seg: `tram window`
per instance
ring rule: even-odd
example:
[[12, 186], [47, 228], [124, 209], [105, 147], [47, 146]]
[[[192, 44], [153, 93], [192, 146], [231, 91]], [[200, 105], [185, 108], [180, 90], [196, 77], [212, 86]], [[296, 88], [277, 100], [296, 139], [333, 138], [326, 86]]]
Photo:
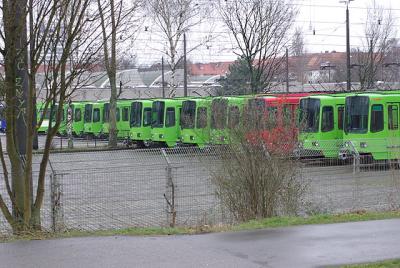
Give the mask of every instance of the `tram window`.
[[277, 107], [267, 107], [267, 121], [265, 123], [267, 129], [272, 129], [276, 127], [277, 123]]
[[383, 112], [383, 106], [381, 105], [372, 105], [371, 110], [371, 123], [370, 128], [371, 132], [377, 132], [382, 131], [384, 127]]
[[197, 120], [196, 127], [199, 129], [205, 128], [207, 125], [207, 108], [205, 107], [199, 107], [197, 111]]
[[118, 107], [116, 110], [116, 121], [119, 122], [120, 120], [120, 110]]
[[343, 125], [344, 121], [343, 123], [344, 111], [344, 107], [338, 107], [338, 128], [339, 130], [343, 130]]
[[234, 128], [239, 124], [240, 118], [240, 112], [239, 107], [235, 106], [233, 106], [229, 108], [228, 125], [228, 126], [230, 129]]
[[289, 105], [285, 105], [283, 106], [283, 110], [282, 112], [284, 125], [290, 125], [292, 121], [292, 111], [290, 106]]
[[389, 105], [388, 108], [388, 128], [391, 130], [397, 130], [398, 128], [398, 106], [396, 105]]
[[334, 126], [334, 122], [333, 107], [331, 106], [324, 106], [322, 110], [322, 116], [321, 131], [323, 132], [327, 132], [333, 130]]
[[144, 127], [152, 125], [151, 124], [152, 111], [151, 108], [146, 108], [144, 109], [143, 118], [143, 125]]
[[93, 122], [99, 122], [100, 120], [100, 110], [99, 108], [95, 108], [94, 110], [93, 108]]
[[122, 110], [122, 121], [129, 121], [129, 109], [128, 107], [124, 107]]
[[81, 109], [77, 108], [75, 110], [74, 117], [74, 121], [78, 122], [81, 121], [82, 117], [81, 119]]
[[91, 104], [86, 104], [85, 107], [84, 115], [84, 119], [85, 123], [87, 123], [91, 122], [92, 118], [92, 111], [93, 105]]
[[165, 125], [166, 127], [170, 127], [175, 126], [175, 108], [171, 107], [166, 109], [166, 120]]
[[211, 128], [214, 129], [224, 129], [226, 126], [226, 122], [228, 107], [228, 100], [224, 99], [215, 99], [212, 101], [211, 108]]
[[[130, 126], [133, 127], [141, 127], [142, 119], [142, 103], [140, 102], [133, 102], [131, 105]], [[151, 117], [151, 108], [150, 110], [150, 119]]]
[[105, 103], [103, 107], [103, 122], [107, 122], [109, 121], [110, 109], [110, 105], [109, 103]]
[[154, 101], [152, 105], [152, 127], [157, 128], [163, 127], [164, 126], [164, 122], [165, 102], [163, 101]]

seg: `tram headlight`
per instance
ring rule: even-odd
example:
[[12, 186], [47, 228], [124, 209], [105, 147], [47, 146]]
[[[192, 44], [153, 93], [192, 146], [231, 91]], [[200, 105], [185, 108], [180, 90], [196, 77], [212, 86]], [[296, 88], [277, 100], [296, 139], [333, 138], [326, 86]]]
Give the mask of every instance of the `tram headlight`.
[[365, 142], [360, 142], [360, 147], [363, 148], [367, 148], [367, 143]]
[[313, 141], [312, 144], [313, 146], [318, 147], [319, 147], [319, 143], [317, 141]]

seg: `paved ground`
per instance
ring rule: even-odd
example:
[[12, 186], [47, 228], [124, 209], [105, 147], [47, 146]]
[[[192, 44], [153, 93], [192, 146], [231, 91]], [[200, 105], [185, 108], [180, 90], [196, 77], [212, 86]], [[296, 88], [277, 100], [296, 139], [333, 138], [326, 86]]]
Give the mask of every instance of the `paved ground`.
[[188, 236], [148, 237], [118, 237], [80, 238], [40, 241], [23, 241], [11, 243], [0, 244], [0, 258], [2, 267], [113, 267], [268, 267], [323, 267], [348, 263], [368, 262], [394, 258], [400, 258], [400, 219], [325, 225], [302, 226], [277, 229], [270, 229], [232, 233], [224, 233]]
[[[167, 160], [158, 149], [144, 150], [132, 150], [76, 153], [56, 153], [51, 156], [51, 165], [48, 169], [48, 175], [54, 169], [59, 187], [60, 199], [57, 217], [58, 228], [85, 230], [102, 230], [150, 226], [168, 226], [172, 218], [164, 194], [171, 200], [172, 190], [169, 180]], [[300, 213], [308, 214], [345, 212], [360, 210], [377, 210], [398, 209], [400, 205], [400, 170], [382, 168], [353, 172], [353, 165], [340, 166], [321, 163], [301, 167], [300, 176], [309, 187]], [[215, 154], [211, 151], [199, 151], [192, 148], [182, 148], [168, 151], [167, 157], [172, 167], [171, 173], [175, 189], [174, 193], [175, 197], [176, 223], [182, 226], [196, 226], [204, 224], [210, 225], [224, 223], [228, 224], [233, 220], [217, 199], [210, 177], [218, 162]], [[45, 187], [46, 191], [42, 213], [43, 228], [50, 229], [52, 221], [50, 199], [50, 177], [48, 176]], [[0, 212], [0, 233], [8, 233], [10, 229]], [[34, 159], [34, 178], [36, 178], [41, 156], [37, 154]], [[0, 183], [0, 192], [6, 196], [4, 184]]]

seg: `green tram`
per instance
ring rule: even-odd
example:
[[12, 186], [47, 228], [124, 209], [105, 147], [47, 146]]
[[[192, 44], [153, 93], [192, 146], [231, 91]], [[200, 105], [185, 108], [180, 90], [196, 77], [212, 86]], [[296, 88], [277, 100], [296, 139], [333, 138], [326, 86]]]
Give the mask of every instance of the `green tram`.
[[136, 143], [138, 147], [142, 148], [144, 147], [148, 147], [150, 143], [151, 137], [152, 113], [152, 106], [153, 100], [139, 100], [131, 102], [130, 115], [130, 129], [129, 138], [130, 142]]
[[73, 119], [72, 124], [72, 135], [79, 137], [82, 137], [84, 134], [84, 116], [85, 106], [86, 102], [73, 102], [72, 106], [73, 110], [73, 116], [72, 114]]
[[[117, 134], [117, 138], [122, 139], [126, 139], [129, 137], [130, 127], [129, 119], [130, 115], [130, 109], [131, 101], [127, 100], [119, 100], [118, 102], [117, 100], [116, 115], [116, 122]], [[104, 102], [103, 117], [103, 133], [101, 133], [105, 136], [109, 136], [109, 124], [110, 106], [109, 102], [105, 103]]]
[[66, 136], [67, 134], [67, 126], [68, 120], [67, 122], [68, 112], [68, 104], [66, 104], [63, 106], [63, 110], [62, 112], [60, 125], [58, 130], [58, 134], [62, 136]]
[[212, 98], [196, 98], [183, 101], [182, 106], [182, 111], [180, 120], [181, 130], [181, 143], [185, 145], [193, 145], [198, 147], [203, 148], [210, 143], [210, 126], [211, 110], [211, 106]]
[[37, 131], [39, 133], [47, 133], [49, 125], [50, 115], [50, 104], [48, 107], [45, 112], [45, 102], [37, 102], [36, 106], [37, 112], [37, 123], [39, 124], [41, 120], [42, 120], [41, 124], [38, 126]]
[[106, 103], [98, 101], [100, 102], [95, 102], [87, 103], [85, 104], [84, 117], [84, 134], [88, 136], [97, 137], [103, 137], [103, 131], [104, 115], [103, 110], [104, 112], [104, 104]]
[[227, 144], [232, 142], [234, 138], [233, 132], [239, 127], [241, 126], [241, 120], [243, 112], [243, 109], [249, 97], [245, 96], [246, 97], [220, 97], [212, 99], [211, 108], [210, 138], [212, 144]]
[[[50, 120], [52, 120], [52, 126], [54, 126], [56, 120], [55, 119], [58, 107], [58, 104], [53, 105], [49, 104], [46, 110], [45, 104], [46, 106], [46, 103], [44, 102], [39, 102], [36, 104], [37, 114], [37, 123], [39, 124], [41, 119], [43, 118], [41, 125], [37, 128], [38, 134], [42, 134], [47, 133], [50, 125]], [[60, 126], [61, 127], [63, 123], [64, 118], [64, 114], [62, 114]], [[60, 133], [59, 131], [58, 129], [58, 133]]]
[[400, 159], [400, 138], [399, 121], [400, 95], [398, 91], [378, 92], [354, 94], [350, 96], [346, 97], [345, 108], [344, 132], [343, 139], [344, 145], [340, 156], [344, 158], [348, 157], [347, 153], [352, 153], [357, 152], [361, 155], [367, 155], [376, 160]]
[[317, 95], [303, 98], [300, 100], [299, 111], [299, 134], [300, 156], [305, 157], [316, 157], [337, 158], [342, 145], [344, 109], [346, 94], [333, 94], [331, 95]]
[[152, 143], [163, 145], [170, 147], [176, 146], [180, 138], [180, 115], [182, 106], [182, 102], [186, 99], [182, 98], [183, 99], [162, 99], [154, 100], [152, 104], [152, 120], [151, 137]]

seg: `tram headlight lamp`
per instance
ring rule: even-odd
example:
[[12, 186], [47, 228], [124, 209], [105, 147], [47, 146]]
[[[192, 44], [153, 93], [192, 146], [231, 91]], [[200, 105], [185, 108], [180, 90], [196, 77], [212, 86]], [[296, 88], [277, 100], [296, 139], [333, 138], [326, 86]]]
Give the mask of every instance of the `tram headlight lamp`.
[[318, 147], [319, 147], [319, 143], [317, 141], [313, 141], [312, 144], [313, 146]]
[[367, 148], [367, 143], [365, 142], [360, 142], [360, 147], [363, 148]]

